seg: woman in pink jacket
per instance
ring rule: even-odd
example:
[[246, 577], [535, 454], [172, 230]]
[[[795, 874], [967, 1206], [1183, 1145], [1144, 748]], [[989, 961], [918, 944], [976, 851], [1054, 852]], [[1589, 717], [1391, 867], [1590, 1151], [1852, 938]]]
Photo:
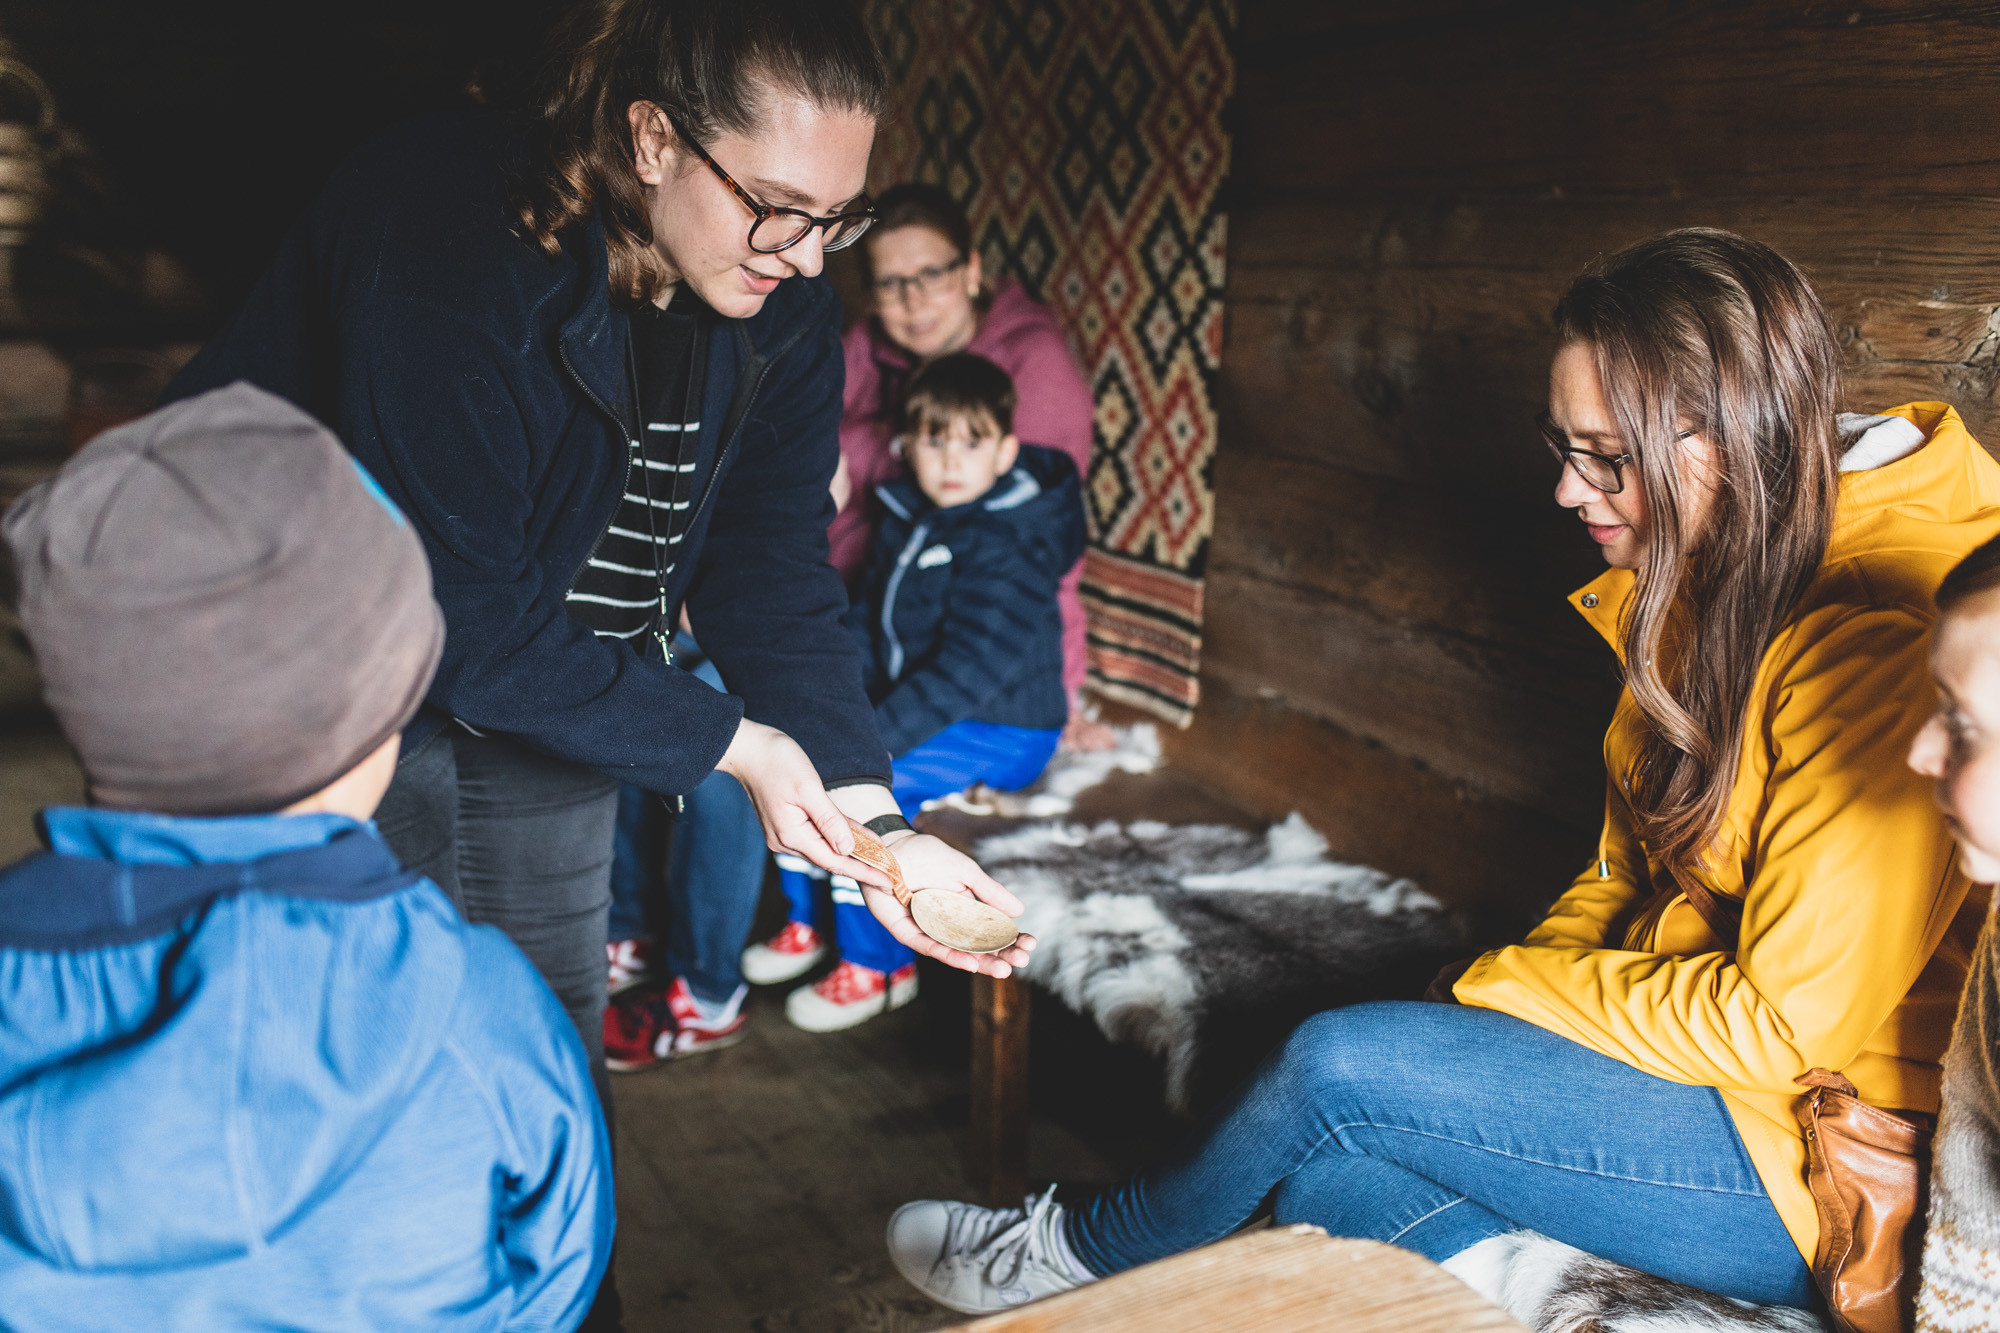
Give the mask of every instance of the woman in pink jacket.
[[[1093, 393], [1052, 312], [1008, 278], [988, 288], [965, 211], [939, 186], [911, 182], [890, 188], [876, 202], [877, 220], [861, 247], [874, 313], [844, 334], [846, 380], [840, 436], [841, 470], [834, 487], [841, 509], [829, 530], [832, 562], [851, 587], [860, 573], [882, 512], [875, 488], [903, 470], [893, 447], [897, 409], [912, 375], [937, 358], [964, 350], [986, 357], [1010, 375], [1018, 396], [1012, 428], [1022, 443], [1052, 447], [1069, 455], [1088, 484], [1094, 413]], [[780, 857], [793, 918], [773, 939], [749, 946], [742, 960], [744, 975], [755, 984], [777, 984], [805, 974], [825, 955], [826, 936], [814, 927], [809, 879], [821, 878], [804, 860]], [[1072, 705], [1065, 746], [1096, 749], [1108, 740], [1103, 729], [1077, 713], [1077, 693], [1085, 674], [1085, 623], [1079, 597], [1081, 561], [1060, 583], [1058, 601], [1063, 622], [1064, 684]], [[915, 988], [844, 987], [842, 970], [817, 983], [826, 1012], [839, 1011], [842, 1027], [913, 997]]]
[[[879, 219], [861, 246], [875, 312], [844, 334], [846, 382], [839, 448], [852, 494], [829, 530], [833, 562], [850, 584], [860, 568], [881, 512], [874, 488], [902, 469], [891, 449], [895, 408], [909, 379], [922, 365], [940, 356], [966, 350], [988, 358], [1011, 376], [1018, 395], [1013, 431], [1023, 441], [1067, 452], [1088, 483], [1094, 409], [1092, 391], [1052, 312], [1008, 278], [988, 289], [966, 215], [941, 187], [914, 183], [891, 187], [877, 203]], [[1073, 699], [1085, 675], [1085, 629], [1078, 593], [1081, 564], [1066, 576], [1059, 593], [1065, 632], [1065, 683]]]

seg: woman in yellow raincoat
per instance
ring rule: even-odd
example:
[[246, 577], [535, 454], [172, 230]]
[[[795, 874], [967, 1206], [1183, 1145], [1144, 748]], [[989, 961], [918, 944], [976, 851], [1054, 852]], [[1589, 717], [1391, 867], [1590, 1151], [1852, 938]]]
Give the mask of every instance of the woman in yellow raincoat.
[[1656, 237], [1592, 266], [1562, 300], [1544, 436], [1563, 465], [1556, 500], [1576, 513], [1612, 568], [1572, 599], [1621, 657], [1627, 682], [1606, 738], [1607, 816], [1591, 864], [1523, 943], [1475, 959], [1439, 1004], [1383, 1003], [1326, 1012], [1306, 1022], [1202, 1135], [1171, 1160], [1077, 1207], [1045, 1195], [1005, 1212], [931, 1200], [904, 1207], [890, 1226], [890, 1251], [907, 1278], [961, 1310], [1002, 1308], [1208, 1242], [1241, 1227], [1270, 1199], [1278, 1220], [1399, 1244], [1471, 1275], [1526, 1228], [1599, 1256], [1741, 1300], [1812, 1308], [1817, 1216], [1805, 1183], [1796, 1078], [1815, 1067], [1843, 1072], [1872, 1104], [1935, 1112], [1941, 1059], [1986, 897], [1964, 878], [1928, 785], [1901, 762], [1933, 704], [1925, 661], [1934, 587], [1959, 558], [2000, 529], [2000, 471], [1945, 404], [1914, 403], [1875, 417], [1836, 417], [1837, 356], [1823, 308], [1797, 268], [1765, 246], [1719, 231], [1687, 230]]

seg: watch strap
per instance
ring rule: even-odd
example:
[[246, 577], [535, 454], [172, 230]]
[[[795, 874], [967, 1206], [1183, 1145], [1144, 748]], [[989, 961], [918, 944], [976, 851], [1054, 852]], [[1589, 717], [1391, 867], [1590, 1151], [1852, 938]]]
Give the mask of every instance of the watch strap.
[[893, 832], [907, 830], [914, 831], [912, 824], [901, 813], [888, 813], [866, 821], [863, 826], [880, 838], [886, 837]]

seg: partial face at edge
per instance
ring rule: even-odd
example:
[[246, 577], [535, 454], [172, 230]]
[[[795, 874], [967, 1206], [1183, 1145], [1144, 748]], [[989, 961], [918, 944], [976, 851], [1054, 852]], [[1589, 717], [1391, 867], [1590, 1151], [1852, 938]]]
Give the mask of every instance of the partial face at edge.
[[1959, 862], [1965, 873], [1977, 883], [2000, 883], [2000, 590], [1989, 590], [1967, 599], [1939, 623], [1934, 636], [1931, 665], [1938, 693], [1938, 708], [1913, 740], [1908, 760], [1911, 769], [1936, 781], [1936, 798], [1959, 845]]
[[[1637, 570], [1645, 562], [1650, 515], [1636, 459], [1622, 468], [1623, 490], [1607, 494], [1590, 485], [1571, 466], [1564, 466], [1554, 495], [1558, 504], [1577, 511], [1590, 537], [1599, 544], [1609, 566]], [[1631, 453], [1631, 445], [1623, 439], [1597, 368], [1593, 349], [1588, 344], [1571, 343], [1559, 350], [1550, 368], [1550, 417], [1575, 446], [1612, 457]], [[1678, 461], [1691, 512], [1686, 516], [1689, 533], [1698, 535], [1706, 525], [1717, 491], [1714, 448], [1698, 435], [1678, 441]]]
[[[817, 228], [787, 250], [772, 254], [753, 252], [747, 239], [755, 216], [667, 123], [663, 111], [641, 101], [630, 108], [636, 151], [635, 169], [645, 190], [656, 250], [676, 282], [686, 282], [713, 310], [732, 319], [754, 315], [783, 278], [817, 275], [823, 267], [822, 232]], [[876, 126], [872, 118], [850, 111], [828, 111], [797, 93], [771, 91], [765, 96], [762, 122], [753, 133], [724, 132], [710, 147], [710, 155], [745, 191], [767, 205], [799, 208], [818, 217], [835, 214], [862, 193]]]

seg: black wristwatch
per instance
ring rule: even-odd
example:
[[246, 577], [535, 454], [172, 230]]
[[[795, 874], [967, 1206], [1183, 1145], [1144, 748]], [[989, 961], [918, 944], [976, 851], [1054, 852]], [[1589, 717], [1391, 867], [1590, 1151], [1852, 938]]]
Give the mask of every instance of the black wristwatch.
[[885, 838], [893, 832], [905, 830], [914, 831], [912, 824], [899, 813], [888, 813], [864, 822], [863, 826], [880, 838]]

